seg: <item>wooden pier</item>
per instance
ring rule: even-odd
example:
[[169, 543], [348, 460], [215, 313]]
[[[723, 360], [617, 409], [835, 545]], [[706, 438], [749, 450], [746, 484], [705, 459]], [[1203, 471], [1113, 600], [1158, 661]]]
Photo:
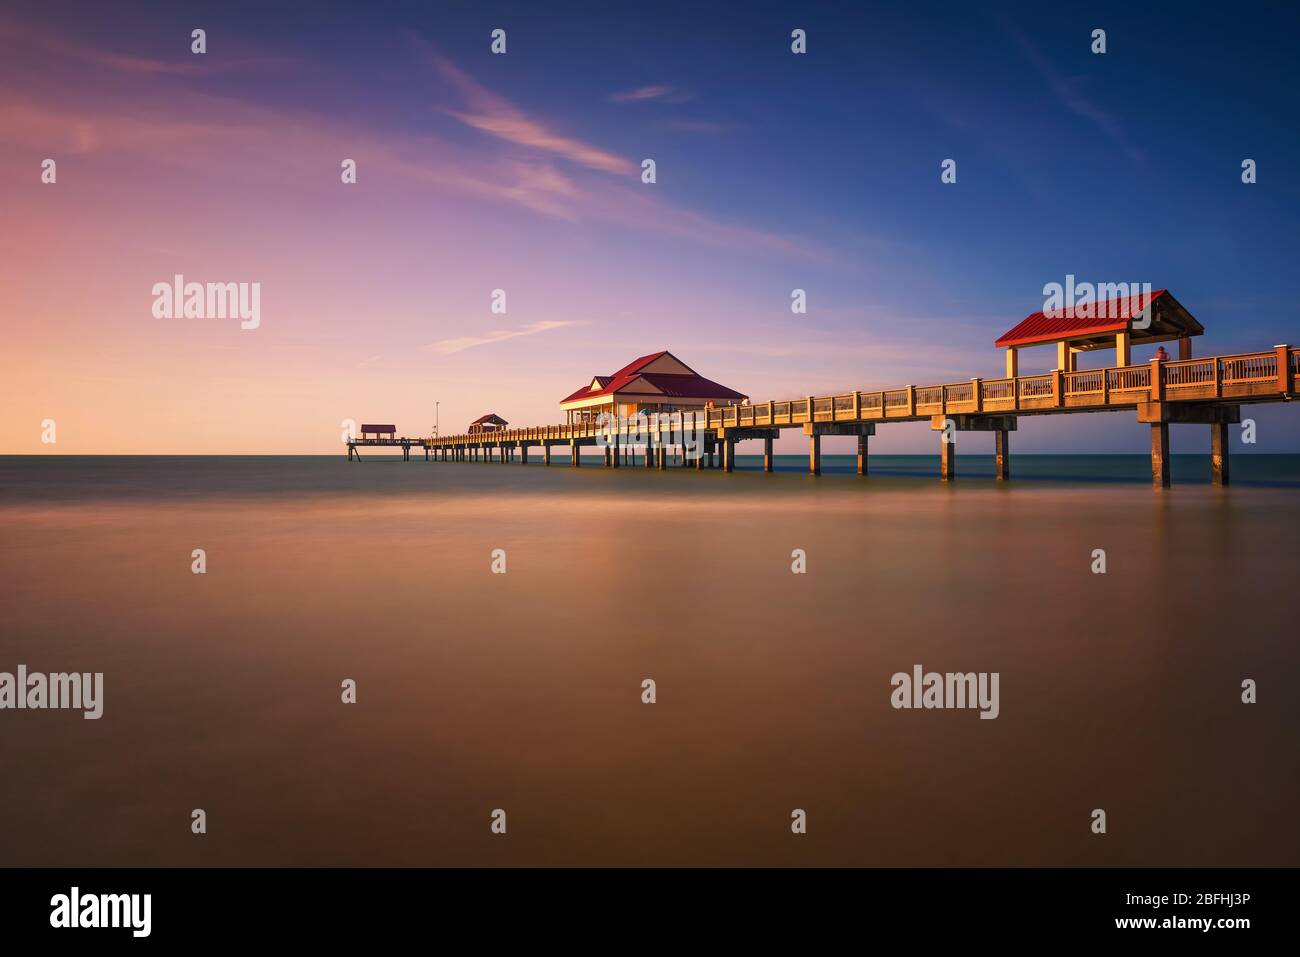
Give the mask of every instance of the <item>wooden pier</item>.
[[350, 462], [355, 458], [359, 461], [361, 456], [359, 449], [363, 447], [394, 447], [402, 449], [404, 461], [410, 461], [410, 452], [413, 447], [422, 449], [427, 462], [431, 457], [430, 439], [419, 438], [397, 437], [395, 425], [362, 424], [360, 436], [353, 436], [347, 440], [348, 458]]
[[[1169, 487], [1169, 426], [1196, 423], [1210, 427], [1213, 481], [1223, 486], [1229, 482], [1228, 425], [1241, 422], [1241, 405], [1293, 400], [1300, 367], [1300, 351], [1283, 344], [1264, 352], [1193, 359], [1167, 360], [1082, 371], [1063, 371], [926, 386], [914, 386], [666, 413], [651, 417], [645, 437], [632, 425], [605, 429], [593, 422], [523, 428], [418, 439], [389, 439], [359, 444], [403, 445], [405, 459], [414, 445], [440, 461], [489, 461], [529, 463], [531, 449], [540, 449], [543, 465], [550, 465], [554, 448], [568, 449], [571, 464], [580, 466], [582, 446], [603, 446], [604, 464], [612, 468], [636, 464], [638, 448], [643, 467], [664, 469], [673, 464], [732, 471], [738, 441], [763, 441], [763, 469], [771, 472], [773, 442], [784, 428], [800, 428], [809, 441], [809, 472], [820, 475], [822, 435], [856, 435], [859, 474], [868, 474], [868, 440], [879, 424], [927, 420], [940, 436], [941, 478], [956, 478], [956, 432], [994, 432], [997, 479], [1010, 478], [1010, 438], [1020, 416], [1135, 411], [1139, 422], [1150, 425], [1153, 484]], [[690, 451], [681, 442], [684, 433], [698, 439]]]

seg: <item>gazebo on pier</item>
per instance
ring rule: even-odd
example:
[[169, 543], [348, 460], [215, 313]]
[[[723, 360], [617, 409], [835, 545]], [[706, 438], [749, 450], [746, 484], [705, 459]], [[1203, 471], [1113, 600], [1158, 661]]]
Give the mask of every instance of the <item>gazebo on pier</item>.
[[700, 375], [668, 351], [663, 351], [638, 358], [609, 376], [595, 375], [588, 383], [561, 400], [561, 409], [566, 413], [568, 425], [594, 421], [603, 413], [632, 416], [640, 412], [672, 412], [743, 404], [748, 399], [745, 395]]
[[467, 428], [467, 433], [489, 433], [502, 430], [509, 424], [504, 418], [494, 413], [487, 413], [473, 421]]
[[1204, 334], [1204, 328], [1166, 289], [1152, 292], [1033, 313], [999, 338], [995, 346], [1006, 349], [1006, 377], [1019, 376], [1019, 349], [1042, 345], [1055, 345], [1057, 349], [1057, 369], [1063, 372], [1075, 372], [1077, 353], [1114, 348], [1116, 366], [1131, 365], [1131, 346], [1178, 340], [1178, 359], [1192, 359], [1191, 337]]
[[390, 424], [362, 424], [360, 428], [362, 440], [369, 441], [380, 439], [394, 439], [396, 435], [396, 429], [394, 425]]

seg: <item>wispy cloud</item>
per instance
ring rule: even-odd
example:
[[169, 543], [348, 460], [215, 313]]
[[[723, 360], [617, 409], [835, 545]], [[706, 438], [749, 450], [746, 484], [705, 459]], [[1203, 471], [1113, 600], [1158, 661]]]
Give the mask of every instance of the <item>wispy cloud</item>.
[[[492, 132], [492, 140], [459, 141], [430, 132], [376, 131], [339, 118], [189, 87], [184, 78], [129, 71], [122, 83], [89, 82], [69, 64], [53, 75], [64, 79], [34, 89], [0, 67], [0, 128], [5, 131], [3, 146], [97, 155], [93, 173], [110, 178], [143, 174], [155, 180], [162, 169], [206, 170], [215, 163], [237, 163], [259, 186], [292, 182], [298, 189], [328, 190], [335, 177], [320, 177], [320, 157], [353, 155], [354, 143], [365, 142], [364, 152], [355, 154], [372, 188], [399, 183], [408, 202], [418, 195], [462, 203], [508, 204], [588, 230], [611, 226], [625, 232], [676, 237], [686, 242], [762, 254], [824, 260], [834, 258], [824, 246], [787, 233], [769, 231], [749, 223], [728, 221], [701, 209], [672, 202], [669, 194], [641, 185], [632, 162], [574, 137], [556, 135], [547, 121], [527, 115], [415, 38], [461, 102], [452, 115], [474, 127]], [[25, 160], [20, 150], [0, 150], [0, 173]], [[57, 58], [77, 60], [71, 48], [57, 43]]]
[[552, 320], [532, 323], [518, 330], [495, 330], [483, 336], [470, 336], [447, 339], [430, 343], [427, 347], [441, 355], [448, 355], [461, 352], [471, 348], [505, 341], [510, 339], [535, 335], [556, 329], [583, 324], [578, 321], [562, 321]]
[[678, 131], [706, 135], [721, 136], [735, 131], [737, 127], [732, 124], [722, 123], [713, 121], [684, 118], [673, 118], [667, 122], [667, 127]]
[[1009, 34], [1044, 78], [1058, 99], [1075, 114], [1090, 121], [1136, 162], [1141, 162], [1145, 157], [1144, 151], [1132, 145], [1127, 138], [1117, 117], [1097, 105], [1081, 92], [1079, 79], [1062, 76], [1025, 35], [1014, 29], [1008, 29]]
[[611, 102], [622, 103], [629, 103], [649, 101], [660, 101], [670, 103], [681, 103], [686, 102], [694, 98], [694, 94], [666, 84], [655, 84], [640, 87], [633, 90], [611, 93], [608, 98]]
[[484, 87], [444, 56], [434, 50], [417, 37], [413, 40], [421, 47], [429, 63], [457, 92], [464, 102], [466, 108], [459, 110], [447, 108], [445, 112], [462, 123], [506, 141], [556, 155], [589, 168], [611, 173], [628, 174], [636, 168], [632, 161], [578, 139], [557, 133], [504, 98]]
[[[238, 72], [261, 66], [279, 66], [294, 62], [284, 57], [222, 58], [188, 55], [188, 59], [170, 61], [105, 50], [64, 37], [31, 28], [12, 20], [0, 19], [0, 41], [43, 50], [57, 57], [124, 74], [190, 76], [223, 71]], [[182, 49], [188, 51], [188, 42]]]

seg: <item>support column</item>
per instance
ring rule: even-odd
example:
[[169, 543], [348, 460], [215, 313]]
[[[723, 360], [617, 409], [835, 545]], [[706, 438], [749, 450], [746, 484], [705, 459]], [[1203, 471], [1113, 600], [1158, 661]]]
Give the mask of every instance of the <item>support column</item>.
[[810, 447], [810, 455], [809, 464], [810, 474], [815, 475], [821, 475], [821, 436], [815, 432], [809, 437]]
[[763, 466], [764, 472], [773, 472], [773, 439], [769, 436], [764, 439]]
[[1171, 486], [1170, 471], [1169, 446], [1169, 425], [1166, 421], [1151, 424], [1151, 456], [1153, 485], [1158, 488], [1167, 488]]
[[868, 473], [868, 450], [869, 436], [865, 434], [861, 434], [857, 436], [857, 474], [866, 476]]
[[1217, 486], [1228, 486], [1230, 482], [1230, 460], [1228, 422], [1211, 423], [1211, 451], [1212, 483]]
[[[620, 448], [618, 444], [614, 444], [609, 447], [611, 451], [612, 468], [620, 468]], [[624, 460], [626, 455], [626, 447], [623, 448]], [[617, 443], [617, 439], [613, 440]]]
[[661, 443], [656, 450], [657, 466], [658, 470], [666, 470], [667, 458], [667, 448]]
[[722, 465], [723, 470], [729, 473], [734, 470], [734, 464], [736, 444], [736, 440], [732, 437], [728, 436], [723, 442], [721, 451]]
[[611, 451], [610, 446], [603, 446], [603, 461], [604, 467], [608, 468], [611, 467]]
[[995, 478], [1000, 481], [1004, 481], [1010, 479], [1009, 460], [1009, 430], [1001, 429], [995, 432]]
[[951, 438], [945, 440], [941, 433], [941, 480], [950, 481], [956, 479], [956, 444], [954, 432]]
[[527, 444], [521, 444], [520, 449], [520, 465], [528, 465], [528, 458], [529, 448]]
[[647, 444], [644, 448], [644, 468], [651, 469], [655, 467], [655, 463], [656, 453], [653, 445]]
[[349, 444], [347, 451], [348, 461], [353, 461], [353, 446]]
[[548, 441], [543, 444], [543, 462], [544, 466], [551, 466], [551, 445]]
[[[696, 450], [698, 454], [694, 462], [695, 468], [701, 471], [705, 469], [707, 461], [705, 447], [703, 438], [699, 438]], [[682, 447], [683, 466], [689, 466], [690, 461], [687, 457], [687, 451], [685, 446]]]
[[581, 463], [580, 447], [575, 441], [571, 441], [571, 463], [573, 467], [580, 467]]

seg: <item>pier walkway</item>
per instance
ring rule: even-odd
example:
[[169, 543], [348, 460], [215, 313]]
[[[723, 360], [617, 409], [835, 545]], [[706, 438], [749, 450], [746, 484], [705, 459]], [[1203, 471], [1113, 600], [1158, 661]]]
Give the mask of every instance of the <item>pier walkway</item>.
[[1300, 351], [1282, 344], [1266, 352], [1181, 360], [1169, 360], [1083, 371], [1060, 371], [995, 379], [974, 378], [958, 383], [855, 392], [651, 415], [642, 432], [635, 421], [603, 426], [595, 421], [408, 440], [440, 461], [492, 461], [529, 463], [529, 449], [541, 449], [543, 464], [550, 465], [554, 447], [568, 448], [572, 465], [580, 465], [582, 446], [602, 446], [606, 467], [635, 464], [639, 448], [643, 466], [664, 469], [672, 462], [687, 466], [733, 469], [737, 441], [762, 440], [764, 469], [772, 470], [772, 443], [784, 428], [800, 428], [809, 441], [809, 471], [816, 476], [821, 470], [821, 436], [850, 434], [858, 438], [858, 473], [868, 473], [868, 439], [882, 423], [929, 420], [933, 431], [941, 433], [941, 478], [956, 478], [956, 432], [973, 431], [995, 432], [996, 476], [1004, 480], [1010, 477], [1009, 433], [1016, 430], [1018, 417], [1135, 410], [1139, 422], [1150, 424], [1153, 483], [1169, 486], [1169, 425], [1201, 424], [1210, 426], [1213, 482], [1226, 485], [1229, 480], [1228, 425], [1240, 422], [1242, 404], [1293, 400], [1300, 367]]

